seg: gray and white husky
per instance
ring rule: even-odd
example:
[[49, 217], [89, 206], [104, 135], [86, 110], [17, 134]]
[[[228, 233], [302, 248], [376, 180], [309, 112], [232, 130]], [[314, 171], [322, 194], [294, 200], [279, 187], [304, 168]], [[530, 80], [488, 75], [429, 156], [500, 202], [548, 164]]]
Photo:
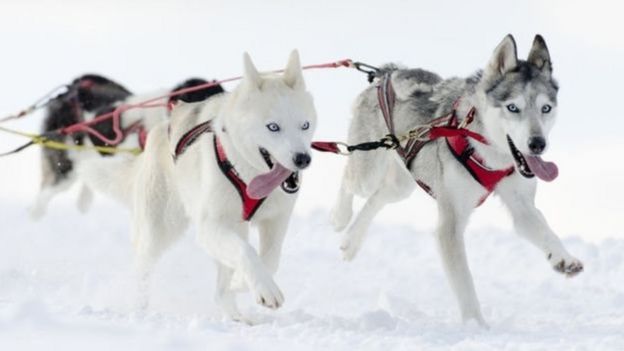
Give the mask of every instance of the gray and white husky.
[[[549, 181], [557, 176], [557, 166], [540, 158], [546, 149], [548, 135], [555, 121], [558, 86], [552, 76], [552, 64], [548, 49], [542, 37], [537, 34], [526, 61], [517, 59], [516, 45], [512, 36], [508, 34], [497, 47], [485, 69], [466, 79], [455, 78], [443, 79], [434, 73], [419, 69], [399, 69], [394, 66], [386, 66], [383, 71], [388, 74], [396, 95], [396, 102], [392, 112], [395, 131], [400, 135], [417, 126], [428, 124], [435, 118], [454, 112], [460, 119], [473, 111], [475, 120], [467, 128], [486, 137], [487, 145], [468, 138], [467, 154], [459, 157], [452, 152], [448, 140], [441, 138], [427, 143], [412, 161], [406, 165], [396, 152], [382, 151], [357, 152], [349, 158], [338, 199], [332, 212], [332, 223], [337, 231], [344, 230], [351, 220], [353, 195], [367, 197], [366, 203], [344, 235], [341, 248], [345, 260], [351, 260], [360, 248], [372, 219], [386, 204], [404, 199], [409, 196], [417, 184], [424, 184], [437, 201], [439, 213], [439, 222], [436, 237], [446, 273], [458, 301], [463, 321], [473, 319], [481, 324], [485, 324], [467, 263], [463, 233], [473, 209], [492, 191], [499, 196], [511, 213], [516, 231], [542, 251], [550, 264], [558, 272], [571, 276], [583, 271], [583, 264], [566, 250], [541, 213], [534, 205], [537, 178]], [[349, 143], [356, 143], [378, 139], [389, 133], [377, 99], [377, 86], [371, 86], [359, 95], [354, 105], [354, 116], [349, 132]], [[474, 162], [478, 154], [480, 162], [477, 166], [485, 170], [510, 170], [489, 190], [481, 185], [460, 159], [465, 156]]]

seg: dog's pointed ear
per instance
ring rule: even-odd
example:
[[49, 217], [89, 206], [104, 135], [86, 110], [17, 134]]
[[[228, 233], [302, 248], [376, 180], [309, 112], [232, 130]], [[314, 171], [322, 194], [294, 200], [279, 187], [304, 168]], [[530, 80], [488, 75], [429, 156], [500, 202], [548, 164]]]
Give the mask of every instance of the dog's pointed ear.
[[496, 48], [485, 71], [485, 75], [489, 77], [498, 77], [514, 69], [518, 64], [516, 43], [512, 35], [508, 34]]
[[549, 52], [545, 42], [542, 36], [538, 34], [535, 36], [532, 47], [529, 54], [527, 61], [532, 64], [543, 70], [550, 72], [552, 71], [552, 66]]
[[261, 84], [261, 78], [260, 74], [253, 63], [249, 54], [246, 51], [243, 56], [244, 68], [243, 81], [251, 87], [255, 88], [259, 88]]
[[305, 84], [303, 78], [302, 70], [298, 50], [293, 50], [290, 55], [287, 65], [284, 71], [283, 78], [284, 82], [289, 86], [294, 89], [305, 89]]

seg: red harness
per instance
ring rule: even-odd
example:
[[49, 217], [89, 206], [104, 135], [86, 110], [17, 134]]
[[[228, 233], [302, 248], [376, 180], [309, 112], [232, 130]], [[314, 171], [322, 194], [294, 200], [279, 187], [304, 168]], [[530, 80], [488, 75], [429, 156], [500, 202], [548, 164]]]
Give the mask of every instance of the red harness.
[[[251, 198], [247, 192], [247, 185], [242, 179], [234, 167], [228, 159], [226, 154], [219, 140], [215, 134], [213, 139], [216, 161], [221, 171], [234, 187], [237, 191], [241, 199], [242, 207], [242, 220], [249, 221], [261, 206], [266, 198], [258, 199]], [[211, 121], [206, 121], [194, 127], [183, 135], [176, 144], [173, 157], [174, 161], [191, 145], [203, 134], [213, 132], [212, 128]], [[298, 191], [298, 180], [297, 173], [293, 173], [289, 179], [282, 185], [282, 189], [287, 193], [294, 193]]]
[[[482, 157], [476, 153], [474, 148], [470, 143], [467, 137], [463, 135], [447, 136], [445, 141], [451, 152], [470, 174], [487, 192], [479, 201], [477, 206], [480, 206], [494, 190], [499, 182], [514, 172], [514, 166], [505, 169], [495, 170], [487, 167]], [[457, 123], [456, 118], [452, 118], [451, 123]]]
[[[396, 150], [408, 168], [424, 145], [437, 138], [444, 137], [450, 151], [476, 181], [487, 190], [487, 194], [481, 199], [477, 206], [482, 204], [500, 181], [514, 172], [514, 166], [505, 169], [495, 170], [487, 167], [482, 157], [477, 154], [467, 138], [474, 139], [481, 143], [488, 144], [487, 140], [481, 135], [459, 126], [456, 114], [456, 103], [451, 114], [432, 120], [428, 140], [422, 140], [410, 139], [404, 147], [399, 146]], [[377, 90], [380, 109], [390, 133], [395, 135], [392, 113], [396, 98], [391, 82], [390, 74], [386, 74], [382, 78]], [[473, 106], [465, 117], [466, 125], [473, 121], [476, 110]], [[420, 180], [416, 180], [417, 184], [433, 197], [435, 196], [430, 187]]]
[[216, 135], [214, 137], [214, 147], [218, 166], [222, 172], [238, 192], [242, 202], [242, 217], [244, 221], [249, 221], [260, 207], [266, 198], [258, 199], [254, 199], [248, 196], [247, 191], [247, 185], [240, 177], [238, 173], [231, 163], [228, 160], [224, 150]]

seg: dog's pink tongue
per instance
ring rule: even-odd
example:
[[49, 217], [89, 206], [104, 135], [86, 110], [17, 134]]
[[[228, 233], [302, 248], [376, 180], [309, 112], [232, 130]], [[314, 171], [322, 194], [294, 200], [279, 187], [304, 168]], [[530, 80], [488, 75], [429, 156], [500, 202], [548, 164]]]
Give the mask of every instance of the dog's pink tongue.
[[526, 156], [525, 154], [525, 158], [531, 171], [539, 178], [545, 181], [551, 181], [558, 177], [558, 168], [556, 164], [552, 162], [542, 160], [540, 156]]
[[258, 199], [267, 197], [274, 189], [282, 184], [293, 172], [276, 162], [273, 168], [268, 172], [255, 177], [250, 182], [247, 189], [247, 193], [251, 198]]

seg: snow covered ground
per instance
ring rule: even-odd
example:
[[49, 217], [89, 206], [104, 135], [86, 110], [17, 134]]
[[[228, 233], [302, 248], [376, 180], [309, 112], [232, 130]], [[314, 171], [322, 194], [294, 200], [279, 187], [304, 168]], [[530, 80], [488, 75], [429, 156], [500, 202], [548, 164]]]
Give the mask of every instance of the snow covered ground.
[[[407, 201], [387, 207], [377, 218], [363, 250], [352, 264], [340, 261], [339, 238], [327, 225], [328, 212], [336, 192], [344, 160], [334, 155], [315, 155], [312, 167], [307, 171], [276, 280], [286, 295], [286, 304], [276, 312], [257, 307], [246, 293], [239, 296], [244, 310], [261, 323], [251, 327], [222, 320], [212, 301], [215, 272], [210, 258], [194, 244], [192, 231], [160, 261], [151, 293], [152, 305], [146, 313], [136, 312], [127, 211], [99, 195], [91, 212], [83, 216], [75, 208], [76, 188], [57, 197], [41, 222], [31, 222], [26, 213], [38, 187], [38, 149], [0, 160], [0, 350], [275, 350], [624, 350], [624, 229], [622, 181], [624, 174], [622, 129], [624, 122], [619, 108], [624, 52], [621, 2], [569, 0], [438, 2], [413, 1], [321, 0], [294, 3], [289, 1], [111, 0], [106, 2], [21, 0], [0, 4], [0, 39], [5, 54], [0, 65], [0, 116], [24, 107], [52, 87], [88, 71], [105, 74], [140, 93], [171, 86], [190, 76], [225, 78], [240, 74], [242, 51], [249, 51], [260, 69], [281, 68], [291, 48], [299, 48], [304, 64], [320, 63], [349, 57], [376, 65], [391, 60], [431, 69], [445, 76], [466, 75], [485, 64], [493, 48], [507, 32], [515, 34], [523, 58], [536, 32], [546, 36], [561, 87], [559, 97], [559, 120], [553, 132], [547, 158], [557, 162], [562, 173], [555, 182], [539, 185], [537, 203], [571, 252], [585, 262], [585, 272], [571, 280], [554, 273], [537, 250], [513, 234], [508, 216], [498, 199], [492, 198], [475, 213], [467, 232], [468, 255], [489, 330], [462, 324], [431, 238], [436, 216], [434, 202], [419, 190]], [[319, 115], [318, 139], [344, 139], [352, 99], [366, 84], [362, 75], [343, 69], [305, 73], [308, 86], [314, 95]], [[10, 125], [22, 131], [38, 130], [41, 114]], [[15, 146], [24, 140], [0, 134], [0, 152]]]
[[489, 330], [460, 323], [454, 301], [444, 278], [431, 234], [400, 225], [376, 225], [359, 257], [352, 263], [341, 262], [338, 252], [338, 238], [327, 225], [325, 209], [293, 220], [277, 280], [286, 295], [286, 305], [276, 313], [256, 307], [246, 293], [239, 297], [245, 310], [261, 322], [251, 327], [222, 320], [211, 299], [215, 274], [212, 262], [195, 244], [190, 234], [171, 250], [159, 264], [151, 292], [153, 304], [146, 314], [135, 311], [130, 247], [127, 235], [127, 215], [117, 207], [104, 203], [95, 209], [107, 214], [81, 216], [68, 204], [62, 205], [40, 223], [30, 223], [19, 207], [2, 204], [0, 211], [12, 220], [4, 226], [0, 251], [0, 350], [31, 350], [52, 349], [75, 350], [147, 349], [152, 350], [262, 350], [270, 348], [277, 350], [355, 350], [621, 350], [624, 346], [622, 327], [624, 323], [624, 240], [611, 239], [595, 245], [574, 237], [566, 240], [567, 248], [585, 260], [586, 272], [573, 279], [567, 279], [552, 271], [540, 253], [512, 234], [485, 230], [472, 230], [467, 240], [470, 261]]

